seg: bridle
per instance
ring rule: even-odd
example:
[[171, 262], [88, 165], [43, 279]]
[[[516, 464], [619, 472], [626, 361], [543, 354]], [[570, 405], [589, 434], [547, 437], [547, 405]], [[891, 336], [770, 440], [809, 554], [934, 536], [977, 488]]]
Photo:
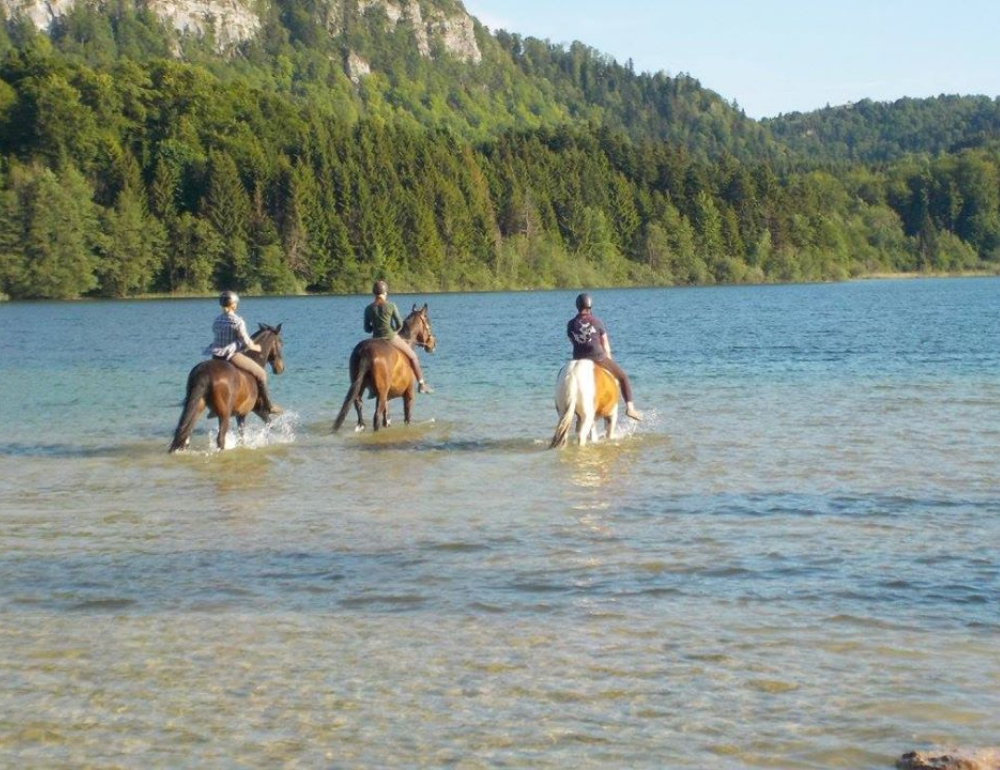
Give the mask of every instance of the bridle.
[[418, 333], [415, 328], [416, 324], [412, 324], [408, 323], [404, 325], [407, 330], [412, 336], [404, 337], [411, 346], [424, 348], [426, 351], [429, 345], [434, 341], [434, 336], [429, 324], [420, 313], [416, 313], [420, 318], [421, 331], [426, 331], [426, 338], [422, 340], [418, 338]]
[[253, 353], [249, 354], [260, 358], [260, 365], [266, 367], [269, 363], [274, 370], [276, 362], [281, 361], [281, 368], [283, 369], [283, 362], [281, 352], [281, 341], [280, 334], [273, 329], [269, 328], [265, 328], [253, 336], [256, 342], [260, 343], [258, 338], [267, 337], [267, 345], [262, 347], [261, 353]]

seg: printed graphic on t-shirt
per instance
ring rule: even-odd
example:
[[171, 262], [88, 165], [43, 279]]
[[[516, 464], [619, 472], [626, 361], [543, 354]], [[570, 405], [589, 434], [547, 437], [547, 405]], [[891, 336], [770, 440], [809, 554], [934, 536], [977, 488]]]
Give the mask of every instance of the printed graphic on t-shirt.
[[588, 343], [596, 336], [597, 332], [593, 325], [590, 322], [584, 321], [578, 324], [572, 333], [573, 341], [579, 344], [584, 345]]

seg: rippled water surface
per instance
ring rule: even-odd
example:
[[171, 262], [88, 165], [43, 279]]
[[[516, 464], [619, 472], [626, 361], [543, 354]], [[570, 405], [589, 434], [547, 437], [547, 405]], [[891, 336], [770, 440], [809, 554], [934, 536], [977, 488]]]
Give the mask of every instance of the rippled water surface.
[[239, 312], [250, 322], [283, 323], [287, 372], [273, 379], [274, 397], [289, 411], [266, 430], [254, 417], [244, 446], [213, 453], [211, 423], [201, 420], [189, 452], [167, 455], [187, 372], [206, 343], [215, 308], [211, 300], [1, 305], [0, 393], [0, 765], [12, 767], [411, 767], [888, 768], [904, 750], [938, 745], [994, 745], [1000, 708], [1000, 327], [1000, 279], [871, 282], [808, 286], [595, 292], [596, 304], [648, 419], [599, 446], [548, 451], [555, 375], [569, 352], [563, 334], [574, 292], [396, 297], [401, 306], [427, 301], [440, 349], [422, 360], [436, 394], [418, 398], [410, 427], [395, 401], [393, 426], [378, 434], [329, 431], [347, 388], [346, 359], [359, 334], [365, 298], [245, 299]]

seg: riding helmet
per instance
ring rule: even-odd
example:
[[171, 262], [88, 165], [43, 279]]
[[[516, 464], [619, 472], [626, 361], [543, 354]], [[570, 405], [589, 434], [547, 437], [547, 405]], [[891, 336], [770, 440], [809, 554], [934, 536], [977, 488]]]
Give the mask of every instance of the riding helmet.
[[385, 280], [379, 280], [374, 283], [373, 288], [373, 294], [375, 295], [388, 294], [388, 286]]
[[576, 299], [576, 308], [579, 310], [588, 309], [592, 309], [592, 299], [590, 295], [586, 293], [580, 293]]
[[235, 305], [239, 303], [239, 297], [235, 292], [226, 290], [219, 295], [219, 304], [223, 307], [227, 307]]

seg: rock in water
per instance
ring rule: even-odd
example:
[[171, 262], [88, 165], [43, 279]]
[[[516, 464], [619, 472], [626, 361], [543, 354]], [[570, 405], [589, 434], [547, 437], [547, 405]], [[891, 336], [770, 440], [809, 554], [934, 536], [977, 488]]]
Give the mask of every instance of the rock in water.
[[896, 766], [901, 770], [1000, 770], [1000, 748], [983, 748], [979, 749], [957, 749], [926, 751], [916, 751], [905, 754], [897, 761]]

